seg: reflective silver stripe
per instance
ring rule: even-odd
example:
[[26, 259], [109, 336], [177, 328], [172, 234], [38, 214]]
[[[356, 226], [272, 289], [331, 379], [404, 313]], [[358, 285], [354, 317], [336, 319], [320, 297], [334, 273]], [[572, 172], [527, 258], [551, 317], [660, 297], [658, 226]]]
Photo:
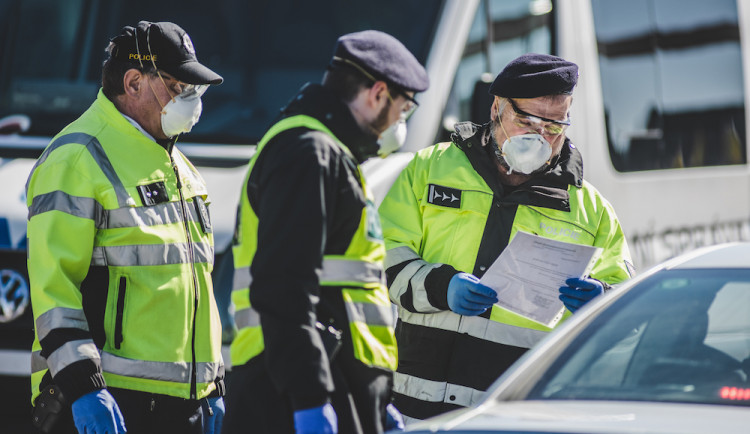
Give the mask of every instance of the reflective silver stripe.
[[31, 374], [47, 369], [47, 361], [41, 355], [41, 351], [34, 351], [31, 355]]
[[[324, 259], [323, 264], [323, 269], [320, 276], [320, 283], [331, 282], [346, 282], [369, 283], [383, 283], [383, 272], [382, 267], [378, 264], [363, 261], [336, 259]], [[242, 267], [235, 270], [233, 280], [233, 290], [248, 289], [252, 281], [250, 267]]]
[[[60, 136], [47, 147], [32, 169], [31, 173], [46, 160], [51, 152], [60, 147], [69, 144], [80, 144], [85, 146], [112, 186], [118, 199], [119, 207], [135, 206], [135, 202], [125, 189], [97, 138], [88, 134], [78, 132]], [[26, 190], [28, 193], [28, 182], [27, 180]]]
[[402, 414], [402, 417], [404, 421], [404, 425], [408, 427], [410, 425], [414, 423], [420, 422], [424, 419], [420, 419], [413, 417], [408, 416], [404, 414]]
[[51, 330], [58, 328], [75, 328], [87, 331], [89, 330], [88, 323], [83, 310], [70, 308], [56, 307], [40, 315], [35, 322], [39, 341], [43, 340]]
[[393, 281], [389, 289], [390, 299], [400, 303], [401, 297], [411, 285], [412, 293], [412, 303], [415, 310], [426, 313], [435, 313], [443, 311], [432, 305], [429, 301], [425, 284], [425, 280], [429, 272], [443, 264], [432, 264], [420, 259], [409, 263], [400, 271]]
[[[167, 202], [151, 206], [122, 208], [104, 211], [105, 217], [106, 227], [102, 226], [98, 227], [103, 229], [112, 228], [118, 228], [160, 225], [178, 223], [182, 223], [183, 221], [180, 202]], [[188, 211], [188, 220], [193, 221], [199, 221], [195, 208], [188, 203], [186, 207]]]
[[78, 361], [88, 359], [99, 360], [100, 356], [97, 348], [91, 339], [84, 339], [82, 340], [70, 341], [57, 348], [47, 359], [47, 365], [53, 378], [59, 372], [67, 366]]
[[58, 190], [35, 196], [29, 209], [28, 218], [29, 219], [36, 215], [51, 211], [60, 211], [78, 217], [94, 220], [97, 226], [101, 225], [102, 216], [102, 206], [93, 198], [74, 196]]
[[245, 289], [249, 288], [252, 281], [252, 277], [251, 272], [249, 266], [235, 269], [233, 277], [233, 291]]
[[[136, 245], [120, 246], [100, 246], [93, 248], [91, 266], [144, 266], [174, 264], [189, 263], [188, 243], [174, 243], [172, 244]], [[193, 243], [196, 263], [213, 263], [213, 248], [207, 243]]]
[[[129, 359], [121, 357], [106, 352], [102, 352], [102, 368], [104, 372], [129, 377], [190, 384], [190, 376], [191, 364], [187, 362], [166, 362], [146, 361]], [[207, 383], [212, 382], [217, 378], [219, 370], [222, 366], [222, 362], [202, 362], [196, 364], [197, 375], [196, 380], [199, 383]]]
[[235, 323], [238, 328], [253, 327], [259, 327], [261, 326], [259, 313], [251, 307], [247, 307], [236, 311], [234, 315]]
[[390, 306], [382, 306], [370, 303], [359, 303], [345, 302], [345, 306], [348, 316], [350, 322], [361, 322], [373, 326], [392, 326], [394, 322], [393, 316], [393, 312]]
[[465, 386], [444, 382], [427, 380], [395, 371], [393, 391], [420, 400], [430, 402], [443, 402], [467, 407], [472, 405], [481, 400], [485, 392], [480, 390]]
[[413, 313], [403, 309], [399, 309], [399, 318], [406, 323], [444, 330], [452, 331], [468, 335], [491, 342], [523, 348], [530, 348], [546, 336], [548, 332], [501, 323], [477, 316], [461, 316], [449, 311], [444, 311], [432, 314]]
[[403, 262], [412, 260], [417, 259], [421, 259], [418, 254], [408, 247], [404, 246], [397, 247], [387, 250], [385, 259], [384, 266], [386, 270], [391, 267], [399, 264]]
[[214, 258], [214, 247], [209, 243], [193, 243], [194, 255], [196, 263], [206, 263], [213, 264]]
[[363, 261], [324, 258], [322, 272], [320, 278], [320, 282], [349, 282], [372, 283], [379, 283], [384, 282], [383, 277], [383, 269], [380, 264]]

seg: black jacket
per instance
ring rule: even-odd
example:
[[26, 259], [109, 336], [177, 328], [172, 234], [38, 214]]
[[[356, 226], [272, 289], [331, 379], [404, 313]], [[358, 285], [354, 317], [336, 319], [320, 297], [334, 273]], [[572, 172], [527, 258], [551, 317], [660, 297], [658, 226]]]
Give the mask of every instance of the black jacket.
[[[355, 158], [346, 154], [327, 133], [302, 127], [284, 131], [270, 140], [258, 158], [249, 178], [246, 191], [251, 205], [258, 218], [258, 245], [251, 267], [253, 279], [250, 297], [251, 306], [259, 312], [264, 336], [264, 365], [277, 392], [289, 398], [291, 407], [296, 410], [322, 405], [336, 389], [344, 386], [328, 363], [314, 324], [318, 320], [344, 331], [344, 345], [335, 362], [343, 366], [346, 387], [353, 388], [355, 383], [366, 384], [373, 377], [392, 374], [379, 369], [366, 367], [354, 359], [348, 332], [348, 323], [340, 292], [325, 288], [321, 294], [318, 273], [322, 266], [323, 255], [344, 254], [357, 230], [366, 200], [358, 175], [358, 164], [377, 150], [376, 138], [363, 132], [347, 107], [329, 90], [319, 85], [306, 85], [282, 112], [281, 118], [302, 114], [319, 119], [351, 151]], [[390, 396], [390, 391], [383, 390], [377, 394]]]

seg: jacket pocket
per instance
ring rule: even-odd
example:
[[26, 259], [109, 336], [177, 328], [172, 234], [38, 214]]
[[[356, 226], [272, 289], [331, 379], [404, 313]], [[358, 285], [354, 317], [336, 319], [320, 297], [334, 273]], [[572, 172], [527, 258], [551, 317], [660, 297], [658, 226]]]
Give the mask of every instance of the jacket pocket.
[[119, 278], [117, 299], [116, 306], [115, 322], [114, 339], [114, 347], [119, 350], [123, 339], [123, 321], [126, 291], [127, 287], [127, 281], [126, 277], [122, 276]]

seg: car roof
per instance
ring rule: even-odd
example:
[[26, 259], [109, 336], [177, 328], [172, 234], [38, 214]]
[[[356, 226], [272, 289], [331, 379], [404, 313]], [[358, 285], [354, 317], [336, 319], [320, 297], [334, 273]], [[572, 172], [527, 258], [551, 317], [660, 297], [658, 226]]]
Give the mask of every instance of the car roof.
[[664, 266], [665, 269], [683, 269], [706, 268], [750, 268], [750, 243], [744, 242], [726, 243], [698, 249], [667, 262]]

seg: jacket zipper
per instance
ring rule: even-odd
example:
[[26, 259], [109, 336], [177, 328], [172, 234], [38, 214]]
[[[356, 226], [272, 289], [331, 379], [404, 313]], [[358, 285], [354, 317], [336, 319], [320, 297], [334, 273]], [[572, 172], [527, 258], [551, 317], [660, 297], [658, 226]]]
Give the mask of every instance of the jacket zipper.
[[127, 285], [127, 279], [122, 275], [119, 280], [118, 293], [116, 306], [116, 310], [114, 338], [114, 345], [116, 349], [120, 349], [121, 343], [123, 340], [123, 320], [124, 312], [125, 296]]
[[192, 361], [191, 366], [190, 399], [197, 399], [197, 371], [196, 362], [195, 339], [195, 326], [197, 314], [198, 302], [198, 285], [195, 267], [194, 255], [194, 251], [192, 243], [192, 239], [187, 221], [187, 206], [183, 194], [179, 171], [170, 153], [170, 158], [173, 169], [177, 179], [177, 187], [180, 198], [180, 204], [182, 213], [183, 223], [185, 230], [188, 248], [188, 252], [192, 278], [193, 282], [194, 305], [192, 322], [191, 327], [192, 328], [191, 345]]

